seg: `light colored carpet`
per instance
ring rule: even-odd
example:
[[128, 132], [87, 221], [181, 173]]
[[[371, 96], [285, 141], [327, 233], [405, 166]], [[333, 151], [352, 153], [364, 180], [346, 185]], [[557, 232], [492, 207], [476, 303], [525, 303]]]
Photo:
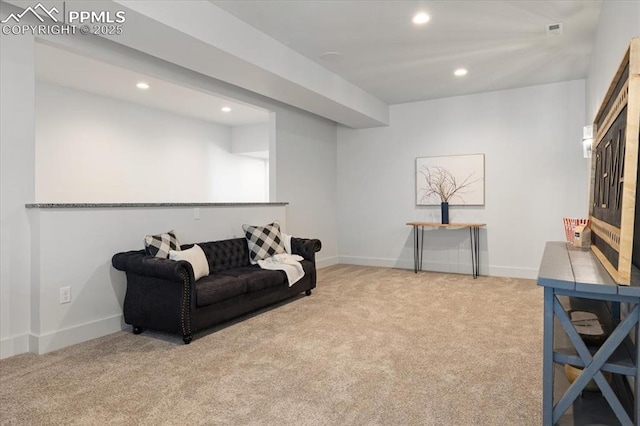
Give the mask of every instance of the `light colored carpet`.
[[474, 280], [469, 276], [343, 265], [321, 269], [317, 288], [311, 297], [302, 297], [239, 322], [198, 335], [191, 345], [183, 345], [179, 337], [149, 332], [137, 336], [124, 331], [41, 356], [25, 354], [0, 361], [0, 424], [93, 424], [160, 425], [165, 424], [258, 425], [541, 425], [542, 353], [542, 290], [531, 280], [485, 277]]

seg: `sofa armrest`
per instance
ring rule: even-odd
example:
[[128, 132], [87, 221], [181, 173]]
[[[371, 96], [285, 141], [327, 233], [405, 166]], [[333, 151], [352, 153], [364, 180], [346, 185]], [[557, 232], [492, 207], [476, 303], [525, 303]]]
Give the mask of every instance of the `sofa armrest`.
[[126, 272], [127, 284], [123, 307], [124, 321], [138, 329], [148, 328], [182, 334], [185, 343], [190, 342], [194, 331], [194, 321], [196, 298], [193, 270], [190, 263], [185, 261], [177, 261], [149, 256], [141, 250], [119, 253], [113, 256], [112, 261], [114, 268]]
[[118, 270], [143, 276], [160, 278], [172, 281], [174, 280], [182, 282], [183, 278], [183, 269], [186, 269], [187, 273], [194, 274], [191, 271], [191, 265], [185, 261], [178, 261], [150, 256], [146, 255], [143, 250], [118, 253], [112, 257], [112, 265]]
[[291, 240], [291, 247], [292, 253], [302, 256], [306, 260], [313, 262], [315, 265], [315, 253], [320, 251], [322, 246], [321, 241], [317, 239], [308, 239], [292, 237]]

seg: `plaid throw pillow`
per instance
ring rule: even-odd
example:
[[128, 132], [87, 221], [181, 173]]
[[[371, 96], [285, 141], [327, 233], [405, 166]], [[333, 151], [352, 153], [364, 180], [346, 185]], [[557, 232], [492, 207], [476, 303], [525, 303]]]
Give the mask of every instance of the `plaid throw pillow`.
[[169, 232], [157, 235], [147, 235], [144, 241], [146, 254], [162, 258], [169, 258], [169, 251], [172, 250], [178, 251], [182, 249], [173, 229]]
[[250, 261], [255, 264], [258, 260], [262, 260], [277, 254], [285, 253], [285, 249], [279, 223], [275, 222], [265, 226], [259, 226], [243, 225], [243, 229], [246, 237], [250, 254]]

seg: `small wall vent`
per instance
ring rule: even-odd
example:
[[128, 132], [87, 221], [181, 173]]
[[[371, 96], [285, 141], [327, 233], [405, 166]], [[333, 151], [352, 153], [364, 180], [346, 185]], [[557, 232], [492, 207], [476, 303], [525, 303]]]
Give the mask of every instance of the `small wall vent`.
[[548, 24], [546, 27], [546, 31], [547, 35], [559, 35], [563, 33], [563, 24], [561, 21], [560, 23]]

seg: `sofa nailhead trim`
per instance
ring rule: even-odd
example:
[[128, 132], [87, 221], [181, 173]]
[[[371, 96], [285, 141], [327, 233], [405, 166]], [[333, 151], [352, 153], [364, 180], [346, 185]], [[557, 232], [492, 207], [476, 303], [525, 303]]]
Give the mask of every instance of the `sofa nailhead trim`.
[[190, 327], [190, 318], [186, 318], [186, 311], [189, 310], [190, 304], [189, 279], [187, 271], [185, 269], [181, 269], [181, 274], [183, 281], [183, 299], [181, 317], [183, 335], [187, 335], [191, 334]]

